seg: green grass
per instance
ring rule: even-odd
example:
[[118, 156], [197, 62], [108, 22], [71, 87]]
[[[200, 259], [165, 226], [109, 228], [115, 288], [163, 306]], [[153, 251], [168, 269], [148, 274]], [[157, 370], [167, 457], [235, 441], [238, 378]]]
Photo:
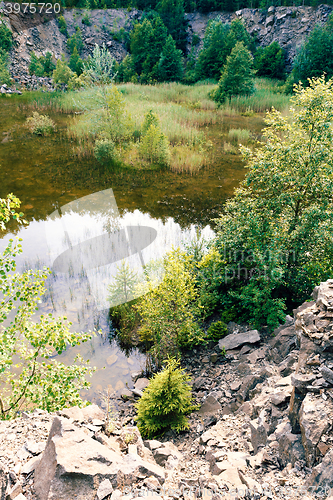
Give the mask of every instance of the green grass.
[[230, 129], [228, 133], [228, 137], [230, 141], [238, 143], [243, 143], [247, 142], [251, 140], [251, 134], [249, 130], [247, 129]]

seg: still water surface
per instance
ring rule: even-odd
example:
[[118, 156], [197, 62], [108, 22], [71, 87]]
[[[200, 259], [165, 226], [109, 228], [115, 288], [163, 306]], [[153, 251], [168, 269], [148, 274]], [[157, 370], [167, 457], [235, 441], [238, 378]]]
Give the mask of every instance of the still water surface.
[[[183, 245], [196, 237], [198, 229], [205, 238], [212, 238], [214, 226], [212, 219], [218, 216], [224, 203], [244, 176], [244, 167], [238, 155], [225, 155], [223, 151], [223, 135], [231, 128], [248, 128], [258, 134], [263, 124], [262, 117], [229, 117], [219, 125], [206, 130], [207, 135], [214, 145], [210, 165], [194, 176], [162, 171], [136, 170], [126, 169], [109, 172], [102, 171], [94, 160], [79, 160], [73, 154], [73, 145], [66, 139], [66, 125], [70, 116], [51, 114], [57, 125], [57, 134], [48, 138], [32, 136], [24, 127], [24, 122], [31, 112], [20, 98], [1, 98], [0, 103], [0, 169], [1, 175], [0, 198], [12, 192], [22, 200], [22, 209], [29, 224], [20, 230], [12, 224], [2, 238], [1, 249], [14, 233], [23, 239], [23, 253], [18, 259], [18, 270], [54, 265], [55, 259], [78, 243], [112, 231], [116, 228], [140, 227], [152, 228], [158, 237], [139, 254], [135, 252], [128, 257], [132, 266], [140, 266], [142, 257], [146, 261], [160, 257], [173, 246]], [[128, 357], [118, 348], [108, 316], [107, 286], [117, 270], [115, 264], [97, 267], [84, 265], [81, 272], [72, 268], [65, 272], [53, 271], [46, 284], [47, 291], [40, 306], [39, 314], [49, 312], [66, 316], [73, 324], [73, 330], [101, 329], [103, 333], [94, 337], [91, 342], [80, 347], [80, 353], [98, 369], [93, 376], [91, 389], [83, 395], [90, 400], [99, 400], [99, 392], [109, 387], [118, 392], [127, 384], [132, 385], [130, 373], [144, 368], [145, 356], [135, 349]], [[77, 352], [71, 348], [63, 357], [70, 362]], [[104, 255], [107, 250], [101, 246], [99, 256]]]

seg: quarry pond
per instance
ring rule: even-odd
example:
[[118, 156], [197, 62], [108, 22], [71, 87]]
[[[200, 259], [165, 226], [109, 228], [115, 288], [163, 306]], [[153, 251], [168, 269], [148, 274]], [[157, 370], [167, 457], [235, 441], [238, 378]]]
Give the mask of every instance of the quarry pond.
[[[17, 270], [50, 268], [51, 273], [46, 283], [46, 292], [37, 314], [52, 313], [66, 316], [72, 323], [73, 331], [100, 330], [90, 343], [80, 346], [80, 354], [97, 368], [89, 391], [81, 395], [87, 399], [98, 402], [103, 391], [108, 388], [112, 391], [120, 391], [127, 385], [132, 386], [131, 373], [145, 368], [145, 355], [135, 349], [128, 353], [123, 352], [117, 343], [109, 315], [108, 287], [122, 258], [135, 267], [162, 257], [168, 249], [189, 243], [199, 236], [208, 240], [214, 233], [213, 219], [219, 215], [224, 203], [245, 175], [245, 168], [236, 146], [229, 151], [224, 146], [224, 139], [230, 129], [247, 129], [258, 135], [263, 126], [263, 115], [243, 116], [224, 116], [221, 121], [205, 128], [205, 133], [212, 145], [207, 164], [194, 174], [173, 172], [166, 169], [155, 170], [147, 169], [115, 168], [106, 174], [94, 158], [79, 158], [73, 154], [73, 142], [65, 135], [70, 115], [53, 111], [47, 114], [56, 122], [57, 133], [46, 137], [32, 135], [25, 126], [26, 118], [31, 115], [31, 98], [23, 97], [0, 98], [0, 160], [1, 174], [0, 199], [13, 192], [22, 202], [21, 208], [28, 223], [23, 228], [11, 223], [1, 237], [1, 249], [14, 235], [22, 238], [23, 253], [17, 259]], [[74, 248], [81, 244], [90, 245], [89, 259], [74, 266], [80, 259]], [[118, 230], [112, 244], [117, 248], [123, 248], [116, 257], [108, 257], [108, 237]], [[69, 349], [61, 358], [69, 363], [76, 354], [75, 349]], [[139, 249], [131, 243], [140, 239]], [[65, 260], [71, 251], [72, 258]]]

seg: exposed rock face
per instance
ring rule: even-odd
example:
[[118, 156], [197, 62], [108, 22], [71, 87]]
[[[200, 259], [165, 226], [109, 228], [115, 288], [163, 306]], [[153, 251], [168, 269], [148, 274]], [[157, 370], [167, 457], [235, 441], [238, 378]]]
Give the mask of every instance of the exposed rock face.
[[[287, 65], [289, 69], [298, 48], [317, 23], [324, 24], [327, 20], [329, 15], [332, 10], [331, 6], [321, 5], [316, 9], [307, 6], [291, 7], [277, 7], [273, 10], [253, 9], [243, 9], [234, 13], [213, 12], [208, 14], [195, 13], [185, 14], [188, 22], [188, 52], [190, 52], [193, 35], [197, 34], [201, 40], [196, 49], [200, 49], [208, 22], [218, 16], [225, 22], [230, 22], [235, 18], [242, 19], [249, 33], [255, 35], [260, 45], [265, 46], [276, 40], [285, 49]], [[34, 88], [42, 86], [38, 80], [33, 82], [25, 81], [24, 77], [28, 75], [28, 67], [32, 50], [39, 56], [45, 55], [48, 50], [58, 59], [63, 54], [69, 57], [66, 41], [66, 36], [60, 32], [57, 20], [54, 16], [50, 17], [46, 23], [43, 17], [33, 16], [32, 22], [26, 23], [22, 16], [12, 14], [4, 18], [12, 28], [14, 36], [14, 45], [11, 52], [11, 73], [17, 80]], [[125, 43], [114, 39], [111, 32], [116, 32], [123, 28], [128, 32], [132, 30], [135, 20], [140, 19], [142, 12], [134, 9], [129, 12], [125, 9], [113, 9], [93, 10], [88, 13], [92, 24], [88, 26], [82, 23], [83, 11], [72, 9], [64, 12], [69, 37], [75, 32], [75, 27], [79, 26], [82, 31], [84, 45], [83, 58], [91, 54], [96, 42], [100, 47], [104, 42], [113, 56], [119, 62], [126, 56], [127, 52]], [[4, 4], [0, 4], [0, 13], [3, 9]]]

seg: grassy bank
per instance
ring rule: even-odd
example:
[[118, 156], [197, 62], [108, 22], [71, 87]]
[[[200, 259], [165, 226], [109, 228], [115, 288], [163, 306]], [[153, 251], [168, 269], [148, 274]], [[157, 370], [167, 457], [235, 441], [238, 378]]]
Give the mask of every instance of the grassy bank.
[[[117, 115], [112, 127], [121, 125], [119, 121], [126, 115], [126, 128], [128, 132], [126, 138], [120, 139], [116, 145], [117, 155], [113, 161], [134, 168], [155, 168], [159, 166], [153, 161], [146, 162], [139, 145], [142, 140], [142, 127], [145, 115], [152, 111], [158, 118], [161, 131], [165, 136], [169, 144], [169, 156], [168, 167], [173, 171], [194, 173], [209, 161], [211, 144], [206, 137], [206, 127], [220, 123], [222, 124], [226, 117], [241, 115], [250, 116], [256, 113], [263, 113], [273, 107], [284, 112], [289, 106], [289, 97], [279, 93], [279, 83], [265, 79], [256, 79], [256, 92], [251, 96], [233, 98], [219, 109], [209, 95], [216, 85], [211, 82], [205, 82], [191, 86], [174, 83], [154, 85], [122, 84], [117, 86], [122, 98], [121, 109], [114, 111]], [[54, 111], [72, 114], [67, 131], [69, 139], [74, 142], [73, 152], [79, 157], [90, 157], [94, 155], [95, 145], [104, 133], [103, 126], [108, 117], [108, 93], [111, 87], [99, 88], [94, 87], [83, 90], [51, 95], [48, 103], [44, 95], [33, 100], [32, 107], [45, 110], [48, 106]], [[250, 132], [243, 131], [240, 138], [247, 140], [250, 136]]]

